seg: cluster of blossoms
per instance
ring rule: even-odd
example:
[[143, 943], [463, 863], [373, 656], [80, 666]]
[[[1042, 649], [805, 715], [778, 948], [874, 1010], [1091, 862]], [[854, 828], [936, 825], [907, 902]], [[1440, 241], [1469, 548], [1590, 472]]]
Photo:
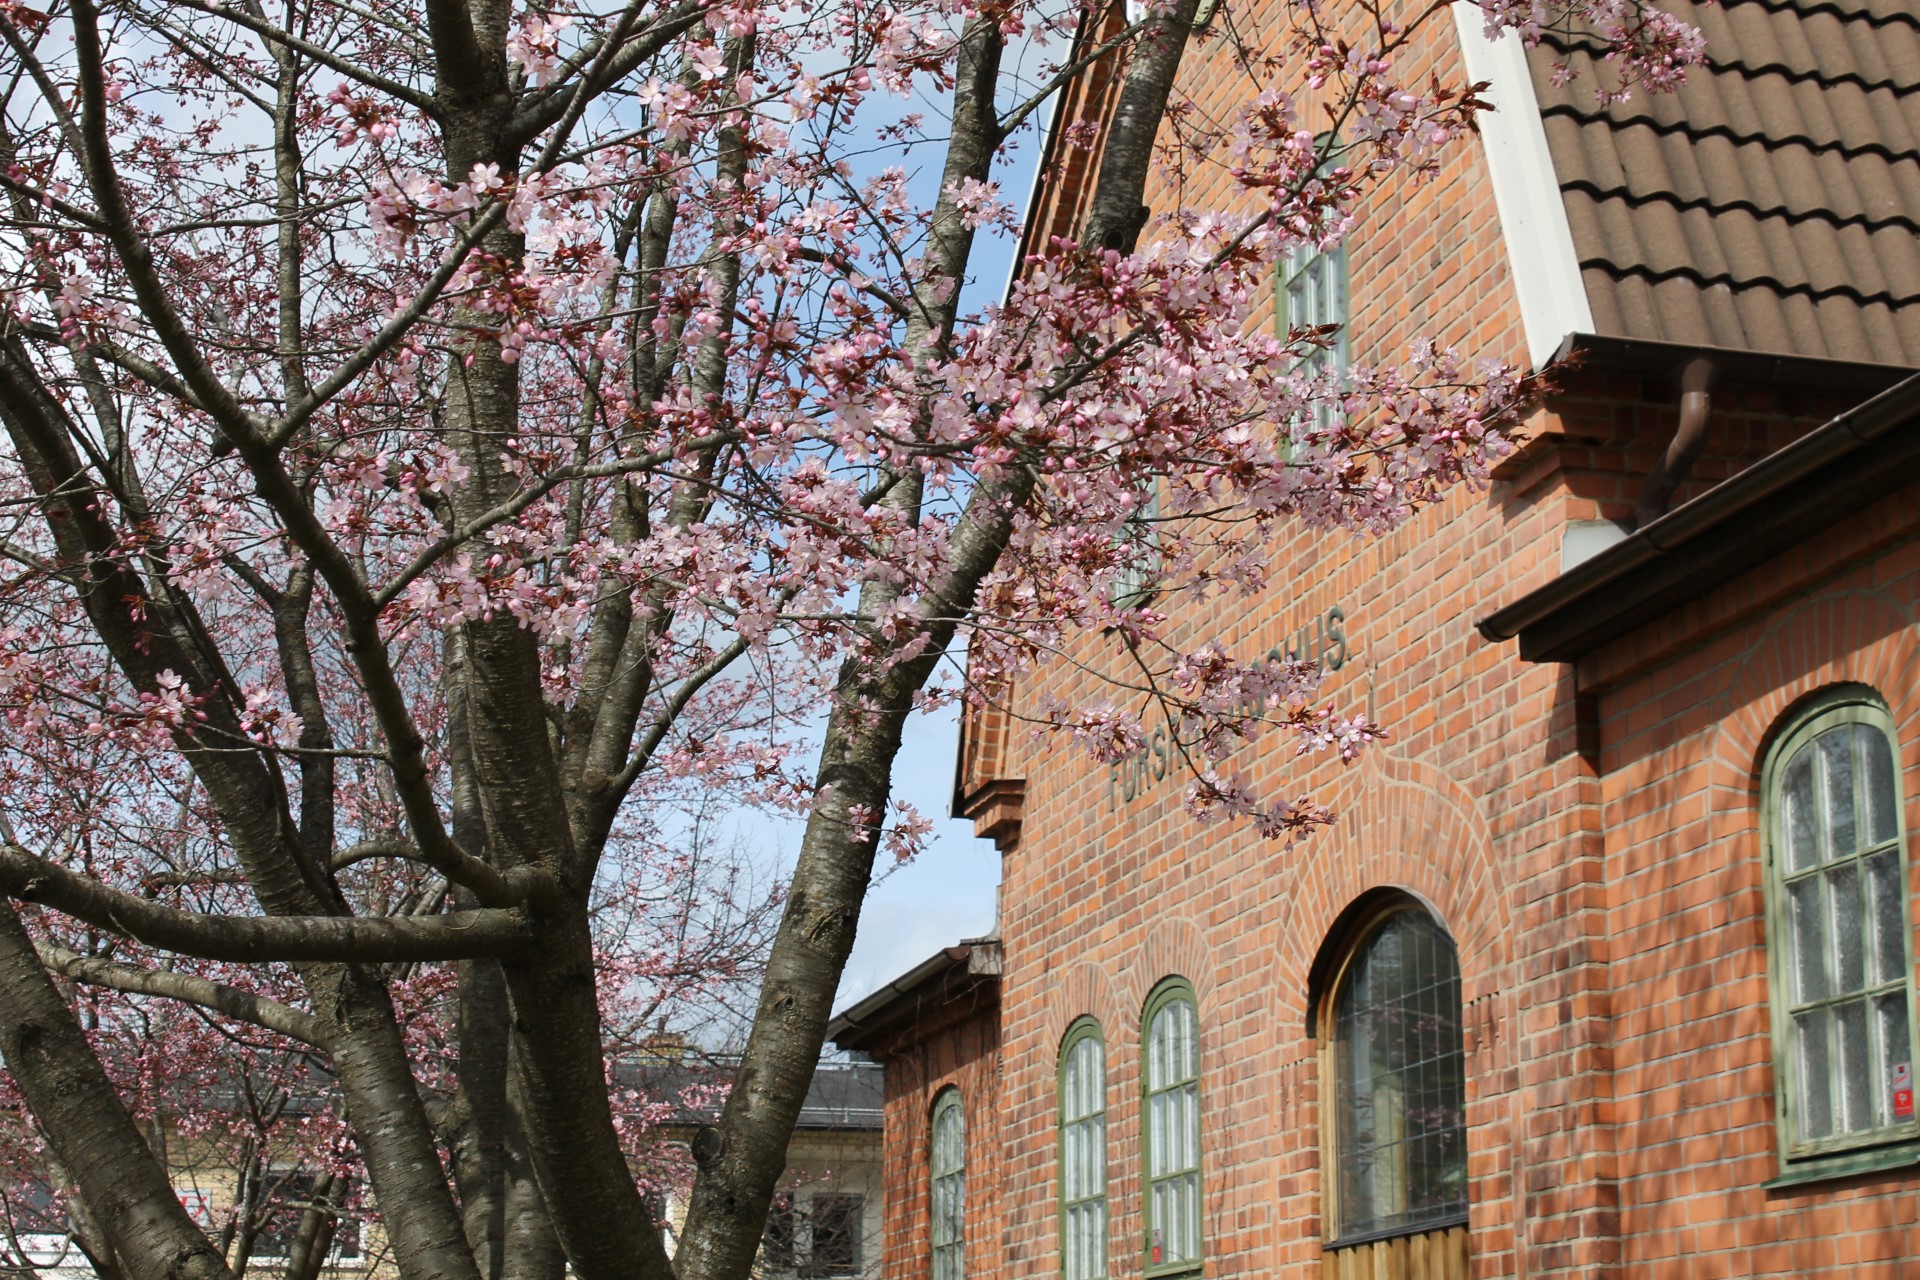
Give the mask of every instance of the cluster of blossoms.
[[[589, 1078], [749, 992], [784, 898], [765, 863], [691, 835], [718, 802], [801, 820], [840, 856], [912, 858], [931, 824], [870, 780], [892, 765], [816, 773], [822, 732], [884, 755], [871, 726], [958, 697], [992, 700], [1048, 662], [1079, 663], [1090, 694], [1040, 708], [1041, 727], [1112, 763], [1141, 752], [1149, 710], [1166, 719], [1196, 817], [1236, 816], [1285, 839], [1328, 820], [1313, 798], [1262, 795], [1236, 752], [1269, 731], [1309, 754], [1351, 760], [1384, 730], [1323, 698], [1317, 666], [1243, 658], [1176, 625], [1180, 601], [1273, 589], [1270, 547], [1289, 524], [1374, 536], [1487, 476], [1531, 387], [1515, 372], [1422, 340], [1394, 363], [1340, 370], [1308, 358], [1326, 333], [1276, 333], [1265, 320], [1276, 267], [1300, 247], [1336, 244], [1381, 185], [1434, 173], [1478, 110], [1464, 89], [1403, 83], [1409, 34], [1381, 21], [1363, 40], [1301, 36], [1297, 86], [1258, 70], [1242, 105], [1204, 137], [1180, 133], [1201, 108], [1175, 101], [1169, 166], [1207, 166], [1223, 209], [1182, 208], [1098, 244], [1038, 239], [998, 305], [969, 310], [974, 244], [1016, 226], [992, 160], [1007, 107], [1098, 69], [1056, 59], [1031, 84], [991, 83], [1009, 39], [1065, 35], [1081, 10], [941, 0], [766, 8], [747, 0], [607, 12], [490, 9], [487, 40], [448, 38], [447, 15], [319, 2], [299, 34], [253, 8], [123, 9], [107, 52], [83, 2], [58, 20], [0, 0], [8, 48], [46, 60], [5, 106], [10, 219], [0, 231], [0, 393], [10, 448], [0, 469], [0, 709], [10, 732], [0, 802], [21, 845], [103, 892], [219, 923], [297, 911], [316, 934], [375, 918], [425, 936], [449, 911], [545, 933], [510, 967], [518, 1055], [584, 1044]], [[84, 925], [48, 909], [25, 917], [47, 955], [123, 964], [155, 981], [203, 979], [299, 1015], [274, 1025], [212, 1005], [87, 984], [93, 1042], [136, 1116], [172, 1115], [236, 1168], [281, 1150], [324, 1172], [389, 1179], [460, 1237], [452, 1192], [433, 1180], [460, 1140], [421, 1119], [416, 1147], [350, 1115], [458, 1110], [464, 1009], [501, 995], [447, 959], [231, 964], [147, 947], [109, 917]], [[1700, 55], [1697, 35], [1634, 0], [1493, 4], [1488, 21], [1528, 39], [1582, 21], [1634, 83], [1663, 88]], [[678, 1186], [690, 1171], [641, 1159], [661, 1124], [718, 1099], [623, 1086], [591, 1123], [541, 1112], [571, 1100], [526, 1096], [526, 1133], [563, 1169], [614, 1147], [566, 1144], [603, 1121], [621, 1144], [603, 1185]], [[369, 1098], [331, 1064], [389, 1054], [420, 1088]], [[955, 137], [929, 139], [899, 100], [925, 97]], [[1307, 126], [1305, 102], [1338, 104], [1339, 147]], [[368, 999], [317, 1029], [308, 1020], [351, 987]], [[569, 899], [574, 911], [517, 911], [532, 886]], [[963, 644], [968, 665], [945, 684], [932, 673]], [[17, 1133], [0, 1163], [42, 1155]], [[642, 1274], [629, 1258], [581, 1274]], [[23, 1114], [4, 1076], [0, 1115]]]

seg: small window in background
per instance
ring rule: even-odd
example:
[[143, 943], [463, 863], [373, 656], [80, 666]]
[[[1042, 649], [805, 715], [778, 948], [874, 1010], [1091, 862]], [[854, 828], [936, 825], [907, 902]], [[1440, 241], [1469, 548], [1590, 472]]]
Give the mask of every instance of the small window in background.
[[1148, 603], [1155, 594], [1160, 567], [1158, 526], [1160, 507], [1157, 487], [1149, 487], [1139, 505], [1127, 522], [1127, 533], [1121, 542], [1121, 553], [1130, 557], [1117, 577], [1114, 593], [1114, 604], [1121, 609], [1138, 608]]
[[1106, 1094], [1104, 1048], [1097, 1021], [1083, 1017], [1071, 1027], [1062, 1048], [1059, 1083], [1061, 1250], [1063, 1280], [1103, 1280], [1107, 1275], [1108, 1206], [1107, 1201]]
[[965, 1123], [959, 1090], [950, 1087], [942, 1091], [934, 1103], [930, 1151], [932, 1280], [965, 1280]]
[[1863, 688], [1849, 687], [1815, 701], [1769, 753], [1764, 778], [1769, 943], [1780, 1142], [1783, 1162], [1807, 1159], [1920, 1137], [1913, 1095], [1914, 1001], [1902, 792], [1890, 714]]
[[[1336, 325], [1340, 327], [1327, 346], [1306, 346], [1298, 366], [1303, 374], [1316, 375], [1329, 371], [1343, 374], [1350, 360], [1348, 319], [1349, 313], [1347, 256], [1344, 244], [1323, 250], [1303, 245], [1292, 250], [1279, 266], [1276, 314], [1282, 338], [1291, 330]], [[1320, 430], [1332, 426], [1336, 418], [1335, 406], [1323, 400], [1315, 405], [1312, 425]]]
[[810, 1244], [806, 1274], [811, 1277], [825, 1278], [855, 1276], [860, 1272], [862, 1216], [864, 1204], [862, 1196], [843, 1194], [819, 1194], [809, 1202]]

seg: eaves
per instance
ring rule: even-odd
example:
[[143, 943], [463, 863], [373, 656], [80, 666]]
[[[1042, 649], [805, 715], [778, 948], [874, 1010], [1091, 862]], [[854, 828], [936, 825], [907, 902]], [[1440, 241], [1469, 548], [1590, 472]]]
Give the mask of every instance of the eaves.
[[1920, 478], [1920, 375], [1915, 375], [1837, 417], [1709, 491], [1676, 508], [1540, 588], [1497, 610], [1476, 624], [1483, 635], [1495, 642], [1518, 638], [1522, 661], [1569, 663], [1806, 540], [1876, 500]]

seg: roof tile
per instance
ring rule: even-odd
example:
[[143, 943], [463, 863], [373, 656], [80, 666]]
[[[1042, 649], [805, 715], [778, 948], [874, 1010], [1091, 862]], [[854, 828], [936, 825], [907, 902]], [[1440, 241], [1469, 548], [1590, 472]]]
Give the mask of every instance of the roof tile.
[[[1543, 46], [1530, 56], [1544, 123], [1597, 330], [1607, 335], [1920, 366], [1920, 0], [1738, 0], [1720, 7], [1678, 0], [1671, 7], [1703, 28], [1710, 59], [1677, 94], [1637, 94], [1625, 103], [1598, 105], [1594, 87], [1610, 83], [1610, 71], [1581, 40]], [[1565, 62], [1577, 77], [1566, 85], [1553, 84], [1553, 64]]]

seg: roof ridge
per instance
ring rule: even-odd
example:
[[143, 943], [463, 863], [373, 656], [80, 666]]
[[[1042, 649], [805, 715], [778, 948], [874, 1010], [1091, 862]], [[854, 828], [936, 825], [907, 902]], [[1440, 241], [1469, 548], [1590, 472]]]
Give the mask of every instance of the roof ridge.
[[1601, 270], [1614, 278], [1637, 277], [1651, 284], [1676, 279], [1686, 279], [1704, 287], [1724, 285], [1731, 289], [1766, 288], [1780, 296], [1802, 296], [1814, 301], [1842, 297], [1859, 304], [1883, 303], [1891, 308], [1899, 308], [1920, 303], [1920, 292], [1902, 297], [1886, 290], [1869, 293], [1845, 285], [1817, 288], [1807, 284], [1787, 284], [1772, 274], [1741, 278], [1726, 272], [1706, 273], [1690, 265], [1660, 271], [1642, 264], [1623, 266], [1603, 258], [1583, 257], [1577, 262], [1581, 270]]
[[1683, 119], [1672, 123], [1663, 122], [1649, 115], [1637, 114], [1620, 119], [1607, 108], [1587, 110], [1567, 104], [1554, 104], [1540, 108], [1541, 117], [1566, 116], [1584, 124], [1598, 122], [1615, 129], [1631, 126], [1646, 127], [1663, 136], [1683, 134], [1693, 138], [1723, 137], [1739, 146], [1758, 146], [1769, 151], [1791, 145], [1800, 146], [1817, 154], [1835, 152], [1845, 157], [1878, 155], [1892, 163], [1916, 160], [1915, 152], [1895, 149], [1879, 141], [1850, 146], [1840, 142], [1820, 142], [1804, 134], [1786, 134], [1740, 133], [1725, 125], [1696, 126]]
[[1863, 8], [1847, 9], [1835, 0], [1813, 0], [1807, 4], [1796, 0], [1719, 0], [1721, 8], [1729, 10], [1746, 5], [1754, 5], [1776, 13], [1789, 12], [1803, 18], [1811, 14], [1828, 13], [1845, 22], [1858, 22], [1864, 25], [1877, 28], [1903, 23], [1920, 31], [1920, 15], [1904, 12], [1894, 12], [1883, 17]]
[[[1859, 72], [1797, 71], [1781, 62], [1751, 63], [1741, 59], [1717, 59], [1709, 52], [1705, 66], [1708, 71], [1735, 74], [1749, 81], [1768, 75], [1776, 75], [1792, 83], [1812, 83], [1822, 88], [1851, 83], [1868, 93], [1885, 92], [1897, 97], [1920, 94], [1920, 79], [1904, 84], [1889, 80], [1869, 81]], [[1570, 37], [1553, 32], [1542, 39], [1543, 46], [1563, 52], [1581, 51], [1600, 61], [1597, 55], [1605, 51], [1603, 43], [1583, 34]]]
[[1758, 218], [1776, 219], [1795, 225], [1818, 221], [1837, 228], [1859, 226], [1870, 233], [1905, 229], [1920, 233], [1920, 217], [1904, 216], [1873, 218], [1863, 213], [1844, 217], [1835, 216], [1831, 209], [1820, 207], [1799, 211], [1782, 206], [1763, 207], [1751, 199], [1717, 200], [1704, 197], [1683, 198], [1676, 192], [1665, 189], [1637, 194], [1624, 185], [1604, 186], [1590, 179], [1581, 178], [1559, 183], [1562, 192], [1579, 190], [1598, 200], [1617, 200], [1634, 207], [1662, 201], [1682, 211], [1701, 209], [1713, 213], [1723, 211], [1744, 211]]

